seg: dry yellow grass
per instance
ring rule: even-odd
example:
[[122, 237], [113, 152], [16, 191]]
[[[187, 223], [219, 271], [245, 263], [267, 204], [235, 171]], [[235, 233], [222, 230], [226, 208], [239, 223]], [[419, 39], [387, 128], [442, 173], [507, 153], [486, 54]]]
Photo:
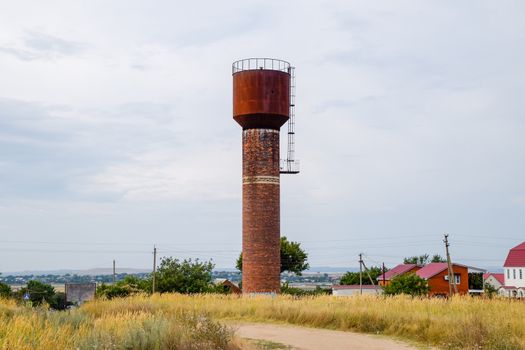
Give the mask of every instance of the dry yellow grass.
[[139, 297], [110, 301], [96, 301], [83, 307], [87, 312], [99, 315], [112, 314], [122, 309], [147, 310], [154, 312], [178, 313], [183, 311], [202, 312], [217, 319], [231, 319], [247, 321], [278, 322], [314, 327], [353, 331], [394, 336], [445, 349], [525, 349], [525, 303], [506, 299], [487, 299], [464, 297], [458, 297], [450, 300], [436, 299], [415, 299], [402, 296], [391, 298], [368, 296], [344, 298], [325, 296], [297, 299], [285, 296], [275, 298], [263, 297], [244, 298], [235, 296], [209, 295], [188, 296], [184, 295], [156, 295], [152, 297]]
[[34, 309], [17, 305], [13, 302], [0, 300], [0, 349], [19, 350], [84, 349], [159, 349], [178, 349], [237, 350], [241, 347], [234, 341], [232, 330], [200, 314], [182, 310], [175, 312], [166, 312], [160, 309], [136, 308], [131, 300], [126, 309], [121, 303], [121, 308], [110, 313], [96, 314], [83, 309], [61, 312], [55, 312], [42, 308]]
[[345, 298], [326, 296], [298, 299], [281, 295], [277, 298], [261, 297], [244, 297], [217, 295], [193, 295], [164, 294], [151, 296], [139, 296], [123, 299], [93, 301], [72, 312], [52, 312], [41, 309], [36, 311], [20, 307], [9, 301], [0, 302], [0, 349], [208, 349], [237, 349], [241, 346], [233, 340], [228, 329], [209, 319], [278, 322], [322, 328], [354, 331], [394, 336], [445, 349], [525, 349], [525, 303], [503, 299], [486, 300], [466, 297], [449, 300], [433, 299], [414, 299], [407, 297], [386, 298], [369, 296]]

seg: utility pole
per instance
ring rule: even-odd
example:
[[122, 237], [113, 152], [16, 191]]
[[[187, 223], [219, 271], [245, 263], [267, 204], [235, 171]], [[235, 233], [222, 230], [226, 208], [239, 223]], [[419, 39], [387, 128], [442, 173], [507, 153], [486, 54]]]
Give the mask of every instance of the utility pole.
[[116, 273], [115, 260], [113, 260], [113, 284], [115, 284], [116, 280]]
[[455, 278], [452, 264], [449, 252], [449, 249], [448, 234], [444, 234], [444, 240], [446, 251], [447, 262], [448, 268], [449, 290], [450, 295], [451, 297], [454, 293], [452, 292], [457, 293], [457, 287], [455, 283]]
[[387, 286], [386, 285], [386, 278], [385, 273], [386, 275], [386, 270], [384, 262], [382, 264], [382, 268], [383, 276], [382, 274], [383, 280], [383, 287]]
[[[366, 265], [365, 264], [363, 260], [362, 263], [362, 264], [367, 274], [372, 285], [373, 286], [375, 286], [375, 283], [370, 274], [370, 272]], [[379, 290], [377, 289], [375, 289], [376, 294], [379, 293]]]
[[371, 283], [371, 284], [375, 286], [375, 284], [369, 272], [369, 270], [365, 264], [363, 260], [362, 263], [362, 264], [365, 270], [365, 271], [367, 274]]
[[362, 253], [360, 253], [359, 256], [359, 273], [360, 291], [361, 296], [362, 294], [362, 266], [363, 262], [362, 257]]
[[153, 267], [152, 284], [152, 293], [155, 293], [156, 287], [156, 261], [157, 249], [154, 244], [153, 257]]

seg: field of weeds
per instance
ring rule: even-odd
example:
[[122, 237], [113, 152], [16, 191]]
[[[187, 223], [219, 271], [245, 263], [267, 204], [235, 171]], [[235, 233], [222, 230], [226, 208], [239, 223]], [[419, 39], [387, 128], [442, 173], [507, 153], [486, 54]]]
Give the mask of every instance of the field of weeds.
[[184, 312], [204, 313], [214, 319], [222, 319], [263, 322], [278, 322], [303, 326], [388, 335], [443, 349], [525, 349], [525, 302], [505, 299], [486, 299], [466, 297], [456, 297], [450, 300], [438, 299], [423, 299], [400, 296], [387, 298], [371, 296], [353, 297], [342, 297], [324, 296], [296, 299], [287, 296], [271, 297], [242, 297], [223, 295], [203, 295], [193, 296], [172, 294], [107, 301], [98, 301], [85, 305], [84, 310], [91, 314], [100, 316], [117, 314], [124, 310], [171, 313]]
[[487, 299], [459, 297], [450, 300], [436, 299], [415, 299], [408, 297], [396, 297], [388, 298], [371, 296], [340, 298], [329, 296], [295, 299], [287, 296], [271, 297], [242, 297], [222, 295], [192, 295], [165, 294], [150, 296], [138, 296], [122, 299], [93, 301], [76, 310], [64, 312], [54, 312], [43, 309], [31, 309], [18, 306], [9, 301], [0, 302], [0, 349], [239, 349], [244, 347], [235, 339], [231, 329], [216, 322], [223, 320], [234, 320], [283, 323], [314, 327], [388, 335], [444, 349], [525, 349], [525, 303], [506, 299]]
[[[0, 300], [0, 349], [18, 350], [99, 349], [152, 349], [176, 349], [191, 350], [195, 349], [216, 350], [236, 350], [241, 348], [234, 340], [232, 329], [215, 322], [199, 313], [183, 310], [140, 307], [147, 299], [128, 300], [125, 304], [117, 300], [119, 306], [108, 313], [92, 312], [90, 308], [59, 312], [39, 308], [35, 309], [16, 305], [13, 301]], [[100, 307], [105, 307], [101, 304], [96, 305]]]

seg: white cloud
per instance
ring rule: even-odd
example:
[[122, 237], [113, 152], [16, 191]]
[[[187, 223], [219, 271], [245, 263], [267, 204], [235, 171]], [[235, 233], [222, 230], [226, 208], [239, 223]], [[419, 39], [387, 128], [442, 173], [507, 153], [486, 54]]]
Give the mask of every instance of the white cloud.
[[[282, 179], [282, 232], [298, 240], [365, 238], [387, 233], [409, 237], [425, 232], [479, 232], [488, 235], [505, 230], [518, 240], [524, 224], [520, 197], [524, 190], [524, 103], [520, 93], [525, 89], [523, 4], [515, 0], [496, 4], [486, 1], [395, 2], [328, 1], [324, 2], [208, 2], [186, 3], [125, 1], [78, 3], [62, 0], [51, 3], [19, 2], [4, 6], [0, 15], [0, 198], [2, 227], [37, 240], [41, 226], [57, 240], [76, 232], [124, 240], [141, 240], [147, 230], [147, 240], [194, 242], [200, 240], [216, 245], [223, 238], [240, 243], [240, 129], [231, 118], [231, 61], [248, 56], [267, 56], [287, 59], [297, 67], [297, 154], [302, 162], [302, 174]], [[367, 247], [358, 243], [344, 254], [327, 251], [311, 254], [312, 264], [332, 264]], [[474, 252], [458, 246], [459, 257], [479, 257], [506, 249], [487, 245]], [[399, 255], [421, 253], [408, 246], [395, 252]], [[29, 209], [9, 203], [30, 203]], [[377, 247], [378, 255], [390, 249]], [[36, 263], [29, 258], [27, 269]], [[92, 263], [84, 258], [79, 265]]]
[[154, 201], [167, 199], [194, 200], [240, 199], [238, 181], [239, 168], [238, 159], [230, 152], [218, 150], [207, 149], [196, 152], [187, 148], [179, 149], [174, 153], [169, 152], [165, 154], [161, 151], [148, 154], [139, 155], [122, 164], [114, 164], [87, 179], [87, 183], [80, 187], [80, 191], [87, 193], [108, 192], [128, 200]]

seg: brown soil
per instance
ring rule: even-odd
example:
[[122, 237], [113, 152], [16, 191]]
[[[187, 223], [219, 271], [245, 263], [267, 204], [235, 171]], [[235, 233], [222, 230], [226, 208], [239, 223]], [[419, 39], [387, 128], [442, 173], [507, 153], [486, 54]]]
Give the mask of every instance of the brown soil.
[[356, 350], [412, 350], [417, 348], [391, 339], [349, 332], [338, 331], [291, 326], [285, 325], [241, 323], [243, 324], [235, 324], [236, 334], [242, 338], [257, 339], [261, 339], [289, 345], [298, 350], [345, 350], [349, 349]]

